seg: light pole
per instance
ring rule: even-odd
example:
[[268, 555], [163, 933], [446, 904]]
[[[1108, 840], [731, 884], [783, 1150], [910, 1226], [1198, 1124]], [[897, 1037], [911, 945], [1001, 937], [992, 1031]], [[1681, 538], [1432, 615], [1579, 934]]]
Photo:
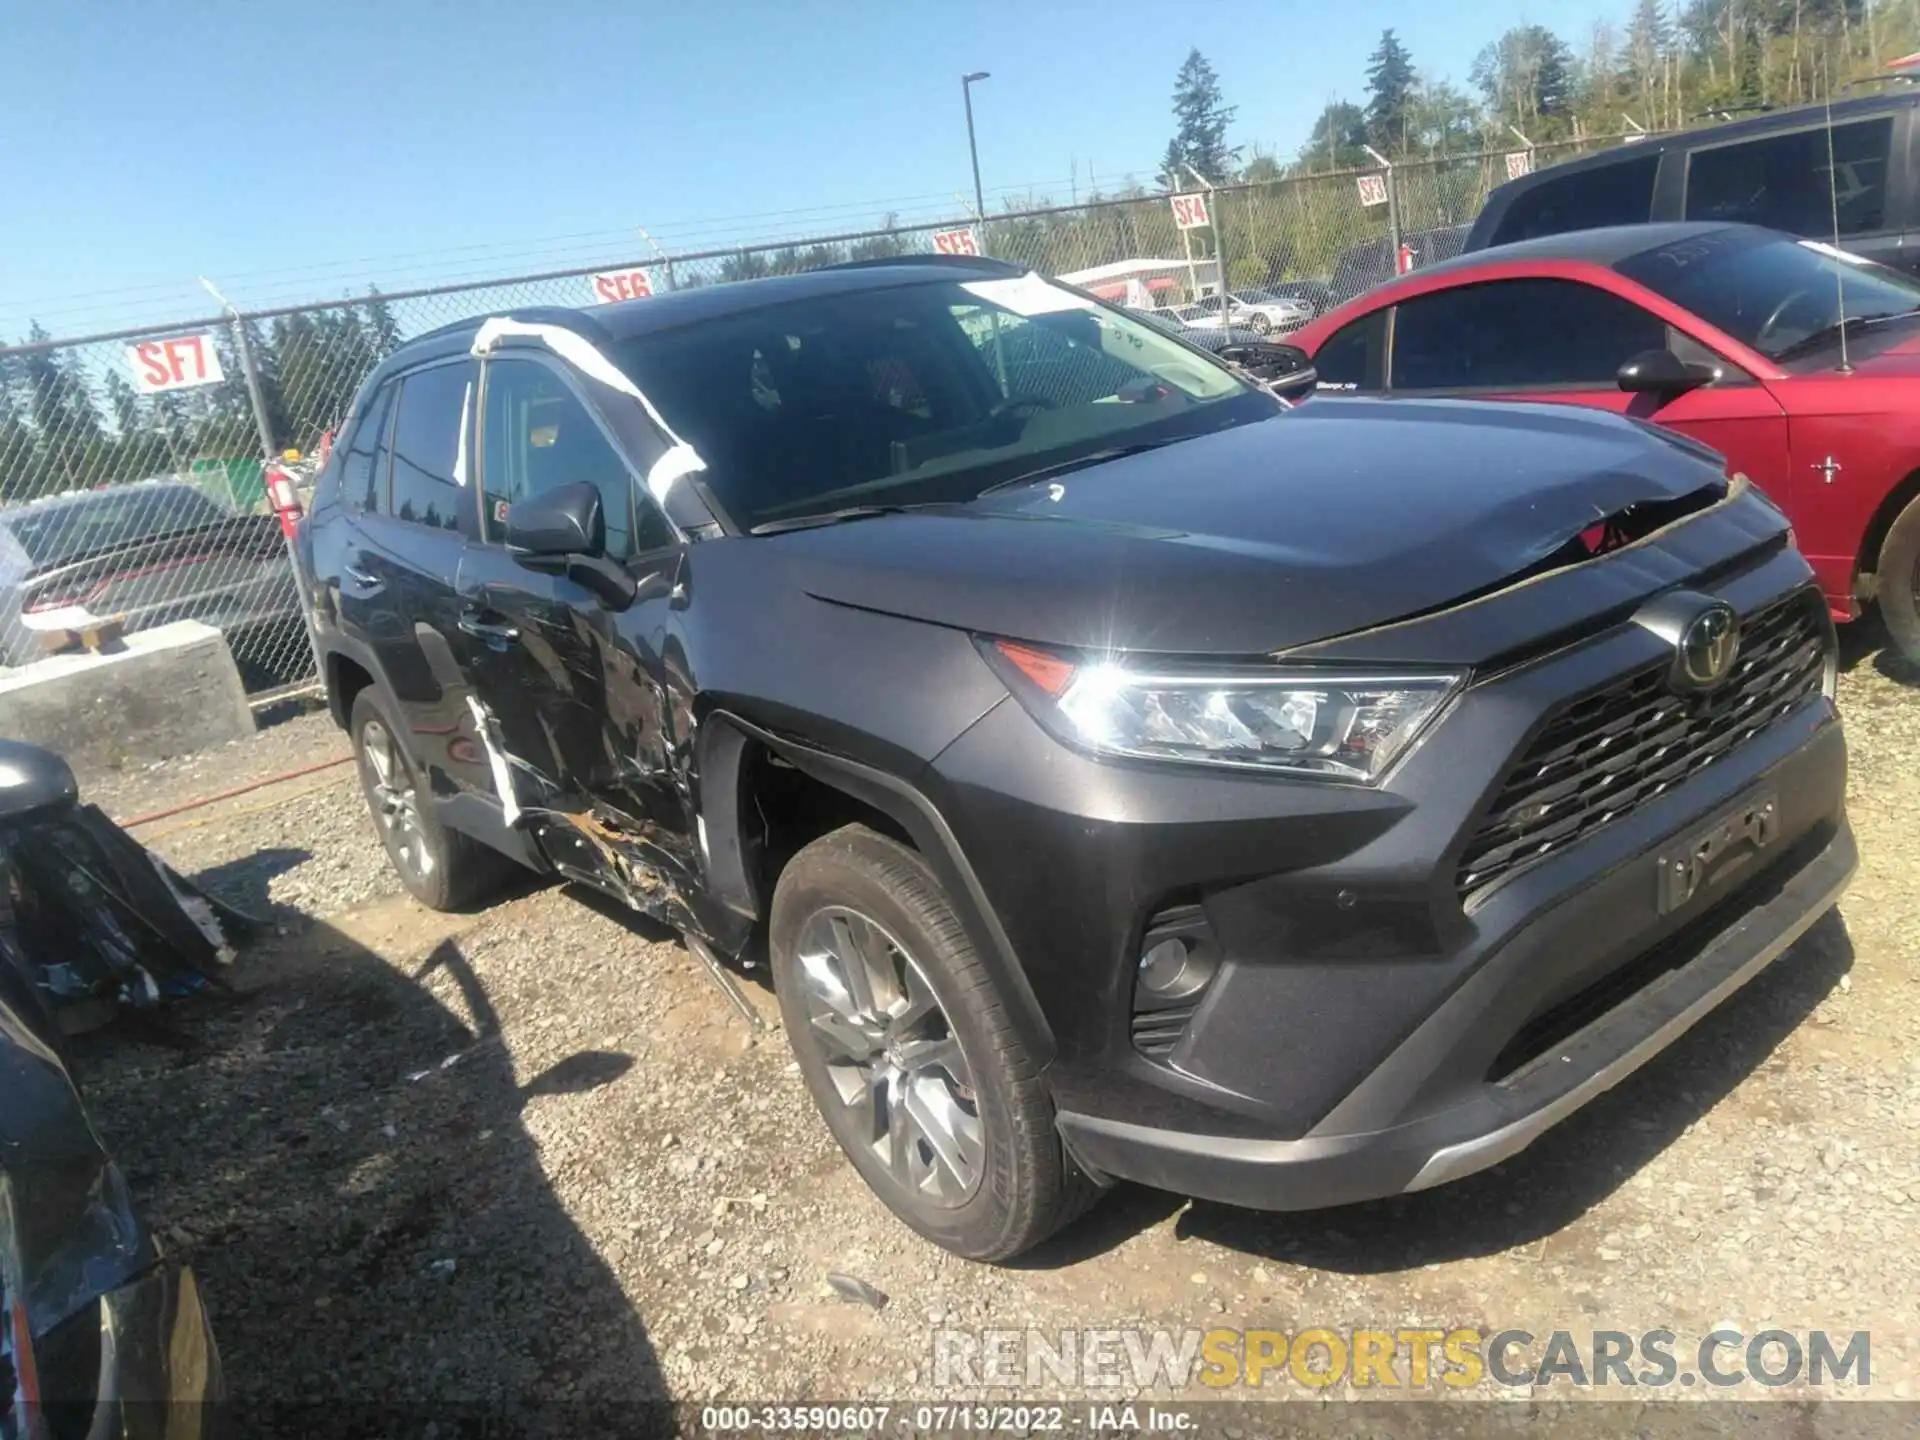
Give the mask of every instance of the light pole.
[[971, 86], [974, 82], [990, 78], [989, 72], [970, 72], [962, 75], [963, 90], [969, 146], [976, 201], [976, 218], [983, 223], [985, 219], [983, 194], [981, 182], [971, 98]]

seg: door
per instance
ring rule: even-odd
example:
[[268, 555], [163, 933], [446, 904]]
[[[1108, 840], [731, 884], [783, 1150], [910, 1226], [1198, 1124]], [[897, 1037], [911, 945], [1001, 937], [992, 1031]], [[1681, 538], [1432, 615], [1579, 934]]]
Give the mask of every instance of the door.
[[[558, 367], [543, 359], [507, 358], [486, 363], [480, 412], [481, 537], [462, 557], [457, 592], [464, 663], [517, 811], [556, 867], [675, 923], [685, 923], [681, 899], [697, 867], [689, 814], [678, 780], [663, 652], [675, 611], [670, 579], [681, 558], [675, 535], [589, 408]], [[526, 568], [504, 548], [504, 522], [509, 504], [545, 490], [583, 481], [601, 490], [607, 555], [639, 577], [663, 576], [627, 610], [617, 612], [572, 578]]]
[[[1392, 325], [1390, 388], [1400, 394], [1441, 394], [1579, 404], [1630, 415], [1694, 437], [1725, 455], [1730, 468], [1746, 475], [1783, 505], [1791, 482], [1785, 412], [1764, 385], [1632, 300], [1583, 281], [1553, 278], [1517, 278], [1467, 285], [1414, 298], [1397, 306]], [[1616, 377], [1620, 365], [1637, 353], [1661, 348], [1721, 366], [1723, 379], [1670, 400], [1620, 390]]]
[[389, 587], [403, 628], [398, 646], [405, 656], [399, 676], [390, 668], [410, 751], [423, 765], [437, 794], [489, 784], [485, 755], [473, 747], [465, 702], [467, 687], [452, 640], [456, 636], [454, 590], [462, 552], [477, 529], [477, 515], [466, 475], [468, 446], [465, 429], [471, 414], [477, 364], [463, 357], [406, 373], [399, 383], [390, 441], [391, 454], [388, 504], [374, 529], [377, 541], [368, 562]]

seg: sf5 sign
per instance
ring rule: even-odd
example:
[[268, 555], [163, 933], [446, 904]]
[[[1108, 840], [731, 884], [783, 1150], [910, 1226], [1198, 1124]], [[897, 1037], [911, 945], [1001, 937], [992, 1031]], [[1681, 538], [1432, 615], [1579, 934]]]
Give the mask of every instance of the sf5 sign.
[[1174, 195], [1170, 198], [1176, 228], [1183, 231], [1207, 227], [1210, 223], [1205, 195], [1200, 193]]
[[935, 254], [977, 256], [981, 254], [974, 228], [968, 227], [938, 231], [931, 236]]
[[643, 268], [635, 268], [616, 272], [594, 273], [590, 277], [594, 303], [603, 304], [632, 299], [651, 297], [654, 293], [649, 272]]
[[219, 383], [226, 379], [211, 334], [201, 333], [147, 339], [125, 346], [125, 352], [137, 391], [143, 394], [154, 394]]

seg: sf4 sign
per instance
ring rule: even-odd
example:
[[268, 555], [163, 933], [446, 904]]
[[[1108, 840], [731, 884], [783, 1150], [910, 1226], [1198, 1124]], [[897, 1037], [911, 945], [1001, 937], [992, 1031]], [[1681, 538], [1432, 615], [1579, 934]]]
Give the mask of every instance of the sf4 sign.
[[1381, 174], [1364, 174], [1356, 177], [1356, 182], [1360, 202], [1365, 208], [1385, 204], [1388, 200], [1385, 176]]
[[1172, 212], [1177, 229], [1184, 231], [1207, 227], [1210, 223], [1205, 195], [1201, 193], [1175, 195], [1171, 197]]
[[651, 297], [654, 293], [649, 272], [643, 268], [634, 268], [623, 271], [596, 273], [589, 276], [594, 304], [604, 304], [633, 299]]
[[141, 340], [124, 347], [137, 392], [144, 394], [162, 393], [224, 382], [225, 377], [212, 336], [205, 332]]
[[968, 226], [955, 229], [937, 231], [931, 236], [935, 253], [945, 255], [977, 256], [981, 253], [974, 227]]

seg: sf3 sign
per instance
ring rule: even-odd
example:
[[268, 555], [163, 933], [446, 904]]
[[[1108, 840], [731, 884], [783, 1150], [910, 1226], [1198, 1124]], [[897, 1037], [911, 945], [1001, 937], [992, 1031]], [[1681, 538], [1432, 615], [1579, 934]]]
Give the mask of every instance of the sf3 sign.
[[1380, 173], [1356, 176], [1356, 183], [1360, 202], [1363, 207], [1371, 207], [1387, 203], [1388, 199], [1385, 176]]
[[624, 271], [596, 273], [589, 276], [594, 304], [604, 304], [633, 299], [651, 297], [654, 293], [649, 272], [643, 268], [633, 268]]
[[934, 232], [932, 238], [935, 254], [977, 256], [981, 254], [976, 234], [972, 226]]
[[144, 394], [162, 393], [224, 382], [225, 377], [212, 336], [204, 332], [147, 339], [127, 345], [124, 352], [138, 392]]
[[1177, 194], [1171, 197], [1172, 212], [1177, 229], [1184, 231], [1208, 227], [1210, 223], [1205, 195], [1201, 193]]

